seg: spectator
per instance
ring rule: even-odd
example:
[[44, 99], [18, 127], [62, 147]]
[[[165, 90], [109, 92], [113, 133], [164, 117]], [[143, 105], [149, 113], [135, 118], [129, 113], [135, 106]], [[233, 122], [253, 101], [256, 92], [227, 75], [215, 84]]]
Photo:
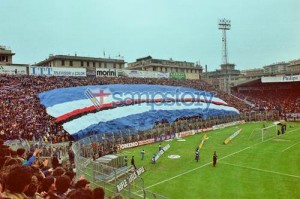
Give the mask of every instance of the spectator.
[[56, 191], [55, 182], [55, 178], [53, 176], [49, 176], [47, 177], [42, 180], [40, 192], [44, 192], [48, 193], [50, 192], [54, 192]]
[[24, 157], [24, 155], [26, 151], [24, 148], [21, 148], [17, 149], [18, 160], [19, 159], [20, 159], [22, 163], [23, 164], [25, 160]]
[[75, 189], [84, 189], [89, 190], [90, 188], [90, 182], [88, 180], [84, 179], [80, 179], [80, 181], [79, 179], [75, 185]]
[[32, 176], [32, 169], [29, 167], [27, 166], [17, 165], [11, 169], [8, 174], [6, 183], [7, 189], [4, 191], [3, 196], [5, 198], [27, 198], [25, 194], [24, 193], [28, 188], [31, 182]]
[[33, 176], [31, 180], [31, 182], [28, 188], [25, 192], [25, 195], [30, 199], [42, 199], [42, 197], [37, 193], [39, 184], [38, 181], [38, 180], [36, 176]]
[[87, 189], [76, 189], [72, 191], [68, 194], [68, 198], [71, 199], [93, 199], [93, 192], [91, 190]]
[[55, 183], [56, 191], [57, 195], [61, 197], [63, 199], [67, 198], [67, 195], [69, 191], [71, 181], [69, 177], [65, 175], [61, 176], [58, 176]]
[[5, 182], [1, 177], [0, 179], [0, 197], [1, 199], [1, 195], [4, 191], [5, 189]]
[[93, 192], [93, 198], [96, 199], [104, 199], [105, 195], [105, 192], [103, 188], [102, 187], [98, 187], [94, 189]]
[[59, 165], [59, 161], [56, 155], [54, 155], [52, 159], [52, 165], [53, 169], [56, 169]]
[[53, 174], [54, 177], [56, 177], [60, 176], [65, 175], [66, 171], [65, 169], [61, 167], [56, 167], [58, 168], [54, 169]]
[[74, 159], [75, 157], [74, 152], [73, 152], [71, 147], [70, 147], [68, 152], [70, 165], [74, 164]]

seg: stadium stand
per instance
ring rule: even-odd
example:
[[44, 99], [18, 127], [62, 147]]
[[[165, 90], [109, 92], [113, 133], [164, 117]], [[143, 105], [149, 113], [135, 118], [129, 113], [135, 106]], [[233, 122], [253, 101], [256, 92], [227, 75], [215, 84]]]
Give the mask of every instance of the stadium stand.
[[260, 79], [254, 81], [237, 86], [233, 88], [234, 94], [235, 95], [244, 100], [250, 101], [254, 105], [253, 110], [278, 110], [282, 116], [291, 113], [300, 113], [300, 93], [299, 89], [294, 89], [300, 87], [300, 82], [282, 82], [262, 83]]
[[57, 88], [91, 85], [112, 84], [154, 84], [176, 86], [182, 86], [202, 90], [215, 92], [216, 96], [226, 101], [230, 105], [236, 107], [242, 112], [249, 110], [248, 105], [237, 99], [221, 91], [215, 89], [207, 83], [200, 81], [186, 80], [186, 81], [166, 79], [148, 79], [128, 78], [124, 77], [120, 78], [111, 78], [113, 77], [99, 79], [95, 78], [57, 77], [33, 76], [15, 76], [1, 75], [0, 84], [0, 95], [2, 99], [5, 99], [1, 105], [0, 110], [2, 114], [0, 118], [1, 123], [0, 130], [1, 138], [5, 140], [22, 138], [29, 140], [39, 140], [41, 139], [46, 142], [52, 141], [52, 143], [68, 141], [72, 138], [64, 130], [61, 125], [57, 124], [54, 119], [47, 114], [44, 107], [39, 102], [37, 95], [40, 92]]

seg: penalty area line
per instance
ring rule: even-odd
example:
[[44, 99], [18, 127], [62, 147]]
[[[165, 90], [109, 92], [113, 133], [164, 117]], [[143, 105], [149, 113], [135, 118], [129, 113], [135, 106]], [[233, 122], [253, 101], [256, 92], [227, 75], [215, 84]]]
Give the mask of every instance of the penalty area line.
[[262, 172], [276, 174], [290, 177], [299, 178], [300, 180], [300, 176], [289, 174], [279, 172], [268, 170], [261, 169], [257, 168], [244, 166], [240, 165], [233, 164], [222, 161], [219, 163], [232, 166], [237, 167], [243, 168], [247, 169], [254, 170]]
[[298, 142], [290, 146], [283, 150], [281, 151], [283, 152], [291, 148], [300, 143], [300, 142]]
[[[198, 169], [202, 168], [208, 165], [212, 164], [212, 162], [207, 162], [209, 163], [205, 163], [205, 164], [195, 168], [182, 173], [167, 179], [159, 182], [155, 184], [149, 186], [144, 189], [148, 189], [150, 188], [166, 182], [179, 177], [194, 171]], [[225, 156], [219, 159], [220, 160], [224, 159], [231, 156], [246, 150], [250, 148], [251, 147], [247, 147], [243, 149], [238, 151]]]
[[[182, 173], [172, 177], [159, 182], [149, 186], [145, 188], [145, 190], [161, 184], [169, 181], [182, 176], [189, 173], [204, 167], [210, 164], [212, 164], [212, 160], [211, 162], [205, 163], [205, 164], [195, 168]], [[261, 142], [256, 143], [252, 145], [238, 151], [230, 154], [218, 159], [218, 160], [222, 160], [229, 157], [241, 152], [245, 151], [245, 150], [249, 149], [254, 146], [257, 145], [264, 143], [273, 139], [273, 137], [270, 138]], [[294, 131], [298, 130], [298, 128], [291, 131], [286, 132], [285, 134], [287, 134]]]

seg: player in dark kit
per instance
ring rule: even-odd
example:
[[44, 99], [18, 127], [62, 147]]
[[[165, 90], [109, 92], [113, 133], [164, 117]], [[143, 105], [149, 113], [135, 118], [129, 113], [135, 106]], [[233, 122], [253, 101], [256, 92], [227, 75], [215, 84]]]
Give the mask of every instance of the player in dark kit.
[[141, 152], [141, 160], [145, 159], [144, 158], [145, 152], [144, 148]]
[[154, 164], [157, 162], [155, 160], [156, 154], [153, 154], [153, 155], [151, 160], [153, 165]]
[[132, 156], [131, 163], [131, 164], [134, 168], [135, 169], [136, 169], [135, 160], [134, 161], [134, 156]]
[[195, 159], [198, 163], [200, 153], [198, 149], [197, 149], [195, 153]]
[[213, 167], [215, 167], [217, 162], [217, 158], [216, 151], [214, 151], [213, 158]]

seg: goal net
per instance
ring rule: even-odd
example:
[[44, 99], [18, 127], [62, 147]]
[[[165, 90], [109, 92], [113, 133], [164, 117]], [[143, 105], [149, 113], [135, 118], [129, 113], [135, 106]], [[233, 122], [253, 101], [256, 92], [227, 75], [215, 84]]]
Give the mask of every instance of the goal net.
[[253, 129], [249, 137], [249, 140], [259, 140], [264, 141], [273, 137], [277, 136], [277, 134], [278, 128], [276, 123], [268, 125], [269, 126], [264, 125], [263, 128], [259, 128]]
[[276, 125], [275, 123], [271, 125], [261, 129], [261, 140], [263, 141], [271, 138], [277, 136], [277, 130], [278, 132], [277, 123]]

